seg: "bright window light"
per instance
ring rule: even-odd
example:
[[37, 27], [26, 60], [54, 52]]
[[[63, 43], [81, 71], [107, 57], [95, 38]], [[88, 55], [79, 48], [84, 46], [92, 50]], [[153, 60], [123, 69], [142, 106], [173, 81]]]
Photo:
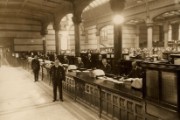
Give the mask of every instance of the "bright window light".
[[67, 50], [68, 42], [68, 33], [65, 31], [63, 31], [61, 37], [61, 49], [63, 50]]
[[116, 24], [122, 24], [124, 21], [124, 17], [120, 15], [115, 15], [113, 18], [113, 22]]

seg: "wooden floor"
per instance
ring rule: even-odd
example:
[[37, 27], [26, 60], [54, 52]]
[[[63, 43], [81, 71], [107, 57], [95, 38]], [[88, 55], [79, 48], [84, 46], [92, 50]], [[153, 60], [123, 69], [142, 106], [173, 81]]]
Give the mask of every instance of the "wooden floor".
[[2, 66], [0, 69], [0, 120], [103, 120], [98, 117], [98, 114], [74, 101], [70, 98], [64, 94], [64, 102], [56, 101], [58, 102], [52, 102], [52, 87], [48, 85], [41, 81], [37, 82], [33, 82], [33, 75], [19, 67], [14, 68], [9, 66]]

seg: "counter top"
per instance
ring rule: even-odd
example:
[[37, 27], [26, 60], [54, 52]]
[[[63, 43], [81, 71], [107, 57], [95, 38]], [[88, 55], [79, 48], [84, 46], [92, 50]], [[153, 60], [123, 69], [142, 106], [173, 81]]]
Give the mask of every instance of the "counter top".
[[86, 83], [96, 86], [101, 88], [115, 93], [131, 99], [138, 100], [142, 100], [143, 98], [143, 94], [140, 90], [136, 90], [130, 87], [130, 85], [126, 85], [125, 83], [119, 84], [112, 82], [96, 78], [94, 78], [90, 77], [88, 73], [78, 72], [79, 73], [75, 72], [68, 72], [67, 75], [68, 76], [74, 77], [76, 80], [80, 80]]

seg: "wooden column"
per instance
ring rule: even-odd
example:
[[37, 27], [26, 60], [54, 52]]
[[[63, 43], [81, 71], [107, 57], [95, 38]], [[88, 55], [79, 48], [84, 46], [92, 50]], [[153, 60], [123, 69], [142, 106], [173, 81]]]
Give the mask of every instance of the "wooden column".
[[48, 33], [47, 29], [45, 29], [41, 31], [42, 38], [43, 42], [43, 52], [45, 56], [47, 53], [47, 47], [46, 40], [46, 36]]
[[60, 40], [59, 36], [60, 26], [59, 24], [54, 24], [53, 29], [54, 27], [55, 33], [55, 45], [56, 49], [54, 50], [56, 50], [56, 54], [59, 55], [60, 53]]
[[81, 18], [74, 15], [73, 18], [74, 27], [75, 37], [75, 56], [80, 56], [80, 30], [79, 26], [81, 22]]
[[122, 58], [122, 26], [120, 25], [114, 25], [114, 57], [115, 61], [117, 61]]
[[[116, 63], [118, 60], [122, 58], [122, 28], [121, 24], [114, 24], [114, 62]], [[122, 12], [125, 6], [125, 0], [110, 0], [110, 2], [111, 8], [114, 13], [114, 15], [118, 15], [119, 13], [119, 16]]]

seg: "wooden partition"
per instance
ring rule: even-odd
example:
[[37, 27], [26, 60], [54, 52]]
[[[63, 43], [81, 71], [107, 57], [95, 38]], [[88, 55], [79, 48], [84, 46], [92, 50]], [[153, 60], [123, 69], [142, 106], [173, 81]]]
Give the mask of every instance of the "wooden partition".
[[179, 107], [180, 97], [179, 79], [180, 77], [180, 66], [176, 65], [165, 64], [149, 63], [142, 63], [142, 65], [146, 71], [146, 76], [144, 82], [144, 96], [147, 100], [152, 101], [160, 106], [165, 107], [169, 108], [167, 109], [172, 109], [176, 111], [180, 111], [180, 105]]

